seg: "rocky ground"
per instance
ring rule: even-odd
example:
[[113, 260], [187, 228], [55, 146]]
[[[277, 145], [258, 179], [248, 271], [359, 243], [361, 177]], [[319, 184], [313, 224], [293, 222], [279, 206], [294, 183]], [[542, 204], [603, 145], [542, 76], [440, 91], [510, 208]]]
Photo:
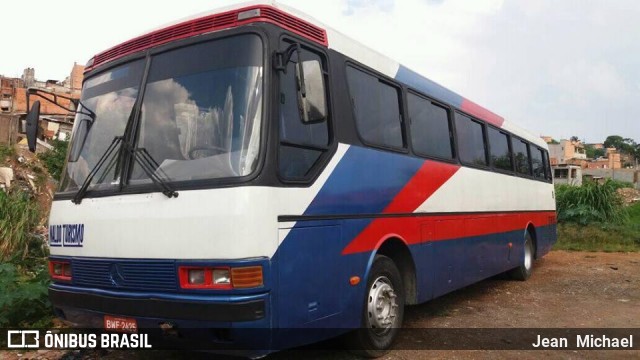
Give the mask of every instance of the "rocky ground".
[[617, 190], [625, 204], [628, 205], [638, 202], [640, 202], [640, 190], [631, 188], [622, 188]]

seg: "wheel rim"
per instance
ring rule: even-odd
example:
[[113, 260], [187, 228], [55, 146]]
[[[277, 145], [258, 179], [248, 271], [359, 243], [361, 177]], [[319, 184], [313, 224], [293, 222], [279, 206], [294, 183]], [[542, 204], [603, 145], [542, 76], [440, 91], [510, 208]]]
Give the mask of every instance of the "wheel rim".
[[528, 236], [527, 236], [525, 244], [525, 252], [524, 257], [525, 255], [524, 262], [524, 267], [528, 272], [531, 268], [533, 260], [533, 251], [531, 243], [531, 241]]
[[367, 302], [368, 304], [368, 314], [369, 328], [375, 329], [380, 332], [384, 332], [393, 327], [397, 319], [398, 307], [396, 300], [397, 296], [394, 290], [391, 282], [387, 277], [381, 276], [374, 281], [369, 291]]

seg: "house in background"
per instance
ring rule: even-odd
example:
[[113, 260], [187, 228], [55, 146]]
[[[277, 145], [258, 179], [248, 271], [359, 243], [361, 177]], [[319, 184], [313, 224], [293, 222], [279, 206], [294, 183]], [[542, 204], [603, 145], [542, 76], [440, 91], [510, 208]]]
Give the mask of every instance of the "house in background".
[[[36, 88], [77, 99], [80, 95], [83, 78], [84, 66], [74, 63], [69, 76], [63, 81], [52, 80], [40, 81], [35, 78], [35, 71], [32, 67], [24, 70], [22, 77], [18, 78], [12, 78], [0, 76], [0, 144], [12, 144], [17, 141], [18, 133], [22, 127], [20, 122], [24, 119], [28, 110], [26, 102], [28, 88]], [[57, 132], [52, 136], [57, 137], [60, 128], [65, 129], [71, 128], [75, 114], [67, 111], [46, 100], [31, 96], [30, 101], [41, 100], [41, 120], [45, 121], [40, 125], [44, 127], [44, 132], [40, 133], [42, 139], [51, 138], [51, 131]], [[58, 102], [69, 109], [70, 103], [68, 99], [58, 98]], [[59, 125], [49, 125], [54, 123]]]
[[552, 166], [553, 172], [553, 178], [554, 184], [566, 184], [576, 186], [582, 186], [582, 167], [575, 165], [565, 165]]
[[576, 141], [561, 139], [558, 144], [548, 143], [549, 150], [549, 154], [551, 165], [575, 165], [581, 167], [586, 167], [587, 163], [587, 158], [584, 144], [580, 141]]
[[618, 169], [622, 168], [621, 154], [614, 148], [606, 148], [606, 157], [590, 160], [587, 164], [587, 169]]

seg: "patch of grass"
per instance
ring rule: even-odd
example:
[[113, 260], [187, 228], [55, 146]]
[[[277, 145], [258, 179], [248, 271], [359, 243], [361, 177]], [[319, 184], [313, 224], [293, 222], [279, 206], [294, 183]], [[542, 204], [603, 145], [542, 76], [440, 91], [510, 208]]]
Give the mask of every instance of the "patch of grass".
[[15, 155], [15, 150], [13, 146], [1, 145], [0, 143], [0, 166], [5, 165], [6, 163], [6, 159], [11, 156]]
[[64, 165], [66, 158], [68, 143], [69, 141], [53, 140], [52, 144], [54, 147], [54, 149], [45, 152], [38, 155], [38, 158], [43, 162], [49, 173], [55, 180], [59, 181]]
[[640, 224], [640, 202], [639, 202], [632, 205], [627, 208], [627, 213], [629, 217], [629, 219], [631, 223]]
[[608, 180], [611, 184], [616, 190], [622, 188], [633, 188], [634, 186], [634, 184], [630, 182], [621, 181], [619, 180], [611, 179], [609, 180]]
[[558, 221], [562, 223], [575, 223], [586, 225], [591, 223], [598, 222], [613, 224], [624, 224], [628, 219], [628, 215], [626, 209], [624, 208], [621, 196], [617, 193], [618, 183], [609, 180], [602, 184], [594, 182], [589, 182], [585, 183], [581, 186], [556, 185], [556, 201], [557, 205]]
[[592, 223], [585, 225], [574, 223], [566, 223], [558, 225], [558, 240], [554, 247], [557, 250], [586, 251], [625, 252], [635, 252], [640, 251], [640, 202], [629, 207], [627, 212], [630, 221], [622, 224], [600, 223]]
[[7, 193], [0, 191], [0, 260], [5, 261], [11, 257], [19, 256], [26, 257], [29, 252], [29, 245], [33, 238], [32, 234], [38, 224], [39, 218], [39, 209], [37, 203], [30, 194], [18, 190], [14, 190]]

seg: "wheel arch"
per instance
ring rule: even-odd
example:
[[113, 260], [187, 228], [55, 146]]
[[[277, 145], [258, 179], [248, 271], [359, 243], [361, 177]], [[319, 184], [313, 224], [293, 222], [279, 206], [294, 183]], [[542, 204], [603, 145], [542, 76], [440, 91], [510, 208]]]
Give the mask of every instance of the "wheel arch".
[[534, 250], [534, 259], [537, 259], [538, 257], [537, 234], [536, 229], [533, 223], [529, 221], [525, 229], [525, 232], [528, 232], [531, 236], [533, 244]]
[[404, 288], [405, 304], [410, 305], [417, 303], [417, 290], [416, 267], [413, 257], [405, 240], [397, 235], [390, 235], [383, 239], [378, 245], [377, 249], [372, 255], [370, 265], [377, 254], [389, 257], [393, 261], [400, 272]]

